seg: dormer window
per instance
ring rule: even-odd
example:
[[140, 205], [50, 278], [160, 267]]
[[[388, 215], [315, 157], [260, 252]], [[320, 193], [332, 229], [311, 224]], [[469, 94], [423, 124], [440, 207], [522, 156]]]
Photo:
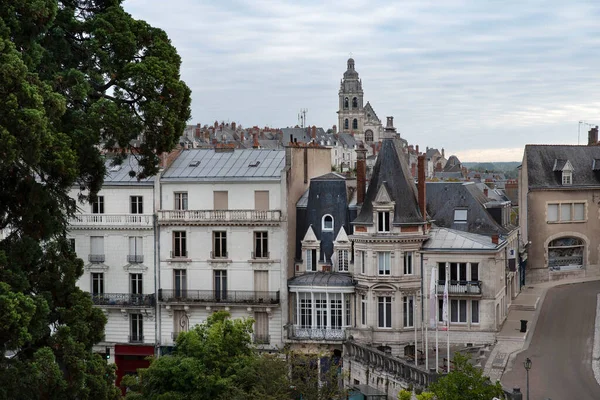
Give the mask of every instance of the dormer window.
[[566, 171], [566, 170], [562, 172], [562, 184], [565, 185], [571, 185], [572, 183], [572, 171]]
[[466, 209], [455, 209], [454, 212], [454, 222], [457, 223], [466, 223], [467, 221], [468, 210]]
[[317, 249], [307, 249], [306, 252], [306, 270], [309, 272], [316, 272], [317, 270]]
[[332, 216], [328, 214], [322, 217], [322, 231], [333, 231], [334, 227], [334, 221]]
[[378, 213], [378, 232], [389, 232], [390, 230], [390, 212], [388, 211], [381, 211], [379, 212]]

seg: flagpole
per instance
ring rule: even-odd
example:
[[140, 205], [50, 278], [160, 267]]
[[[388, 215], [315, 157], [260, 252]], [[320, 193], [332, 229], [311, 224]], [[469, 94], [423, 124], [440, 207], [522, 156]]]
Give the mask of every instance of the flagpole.
[[[450, 319], [451, 321], [450, 315], [447, 315], [447, 351], [448, 369], [447, 371], [449, 374], [450, 370]], [[448, 263], [446, 263], [446, 280], [448, 287], [449, 285], [449, 272]], [[446, 295], [446, 301], [447, 301], [449, 304], [448, 293], [446, 292], [445, 297]], [[447, 314], [451, 314], [450, 310], [448, 310]], [[451, 308], [450, 303], [447, 307]]]
[[436, 308], [435, 306], [436, 316], [435, 326], [436, 334], [436, 373], [440, 372], [439, 371], [439, 302], [436, 294]]
[[425, 324], [425, 367], [427, 372], [429, 372], [428, 357], [428, 334], [429, 316], [430, 318], [429, 311], [429, 298], [430, 294], [428, 294], [427, 298], [426, 296], [425, 306], [426, 312], [425, 310], [425, 315], [428, 321]]
[[415, 341], [415, 366], [418, 367], [418, 352], [417, 333], [417, 329], [416, 316], [417, 312], [416, 307], [416, 295], [414, 295], [413, 298], [413, 308], [412, 306], [413, 312], [413, 320]]

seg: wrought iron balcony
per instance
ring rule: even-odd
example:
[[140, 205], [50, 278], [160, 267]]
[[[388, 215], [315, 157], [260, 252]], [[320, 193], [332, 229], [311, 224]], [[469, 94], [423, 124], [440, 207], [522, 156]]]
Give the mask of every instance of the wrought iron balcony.
[[280, 300], [280, 291], [240, 291], [228, 290], [224, 291], [204, 290], [179, 290], [159, 289], [159, 301], [169, 303], [175, 302], [182, 303], [230, 303], [253, 304], [262, 304], [266, 305], [273, 304], [279, 304]]
[[132, 254], [128, 255], [127, 259], [129, 263], [143, 263], [144, 259], [144, 256], [142, 255], [130, 255]]
[[144, 343], [144, 336], [142, 335], [129, 335], [128, 338], [129, 343]]
[[217, 224], [221, 225], [225, 224], [240, 225], [271, 224], [277, 224], [281, 222], [282, 218], [282, 214], [281, 210], [158, 210], [158, 220], [160, 224], [199, 224], [204, 225]]
[[330, 328], [303, 328], [297, 325], [293, 325], [288, 328], [288, 338], [292, 340], [310, 340], [333, 341], [344, 341], [346, 338], [346, 332], [345, 328], [334, 329]]
[[103, 293], [101, 294], [91, 294], [92, 300], [95, 305], [112, 307], [155, 307], [155, 294], [140, 294], [118, 293]]
[[[448, 295], [462, 295], [479, 296], [482, 294], [481, 287], [481, 281], [465, 281], [450, 280], [448, 283]], [[439, 280], [437, 290], [438, 294], [443, 294], [444, 292], [445, 280]]]
[[252, 337], [253, 343], [256, 344], [270, 344], [270, 336], [267, 334], [258, 334], [254, 333]]
[[105, 261], [105, 254], [89, 254], [88, 256], [88, 260], [92, 263], [104, 263]]
[[153, 228], [153, 215], [149, 214], [76, 214], [68, 221], [71, 228], [79, 229], [103, 227], [120, 227], [127, 228], [131, 227], [146, 228]]

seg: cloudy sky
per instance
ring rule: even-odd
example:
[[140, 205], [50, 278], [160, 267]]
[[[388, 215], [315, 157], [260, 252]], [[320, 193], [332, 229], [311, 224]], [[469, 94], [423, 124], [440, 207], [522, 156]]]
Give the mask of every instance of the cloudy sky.
[[235, 121], [244, 126], [286, 127], [297, 125], [299, 109], [308, 108], [307, 123], [328, 128], [337, 123], [338, 90], [347, 59], [351, 55], [362, 80], [365, 96], [381, 119], [391, 115], [399, 132], [409, 143], [446, 149], [446, 154], [455, 154], [463, 161], [520, 161], [526, 143], [578, 144], [587, 142], [587, 124], [600, 122], [600, 1], [483, 1], [479, 0], [395, 1], [363, 0], [326, 1], [210, 0], [125, 0], [124, 7], [132, 15], [166, 31], [182, 57], [182, 77], [192, 89], [192, 123], [210, 124], [216, 120]]

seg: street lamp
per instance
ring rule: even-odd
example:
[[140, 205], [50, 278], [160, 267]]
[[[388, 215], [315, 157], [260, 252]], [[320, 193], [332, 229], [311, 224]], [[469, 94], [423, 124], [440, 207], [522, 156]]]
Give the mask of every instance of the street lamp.
[[526, 386], [527, 400], [529, 400], [529, 370], [531, 369], [532, 363], [531, 359], [527, 357], [524, 363], [524, 367], [526, 371]]

